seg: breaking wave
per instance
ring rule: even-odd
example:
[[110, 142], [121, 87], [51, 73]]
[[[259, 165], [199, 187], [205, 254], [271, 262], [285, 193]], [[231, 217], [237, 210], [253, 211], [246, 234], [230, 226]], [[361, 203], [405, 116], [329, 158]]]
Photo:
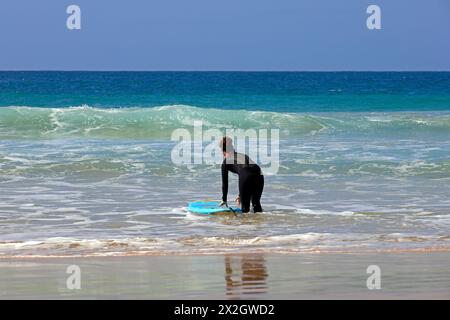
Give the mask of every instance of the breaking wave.
[[213, 128], [223, 130], [229, 128], [241, 129], [278, 128], [282, 137], [291, 137], [314, 134], [324, 132], [375, 132], [388, 133], [401, 132], [415, 134], [419, 132], [444, 133], [450, 133], [450, 114], [410, 113], [405, 114], [395, 113], [338, 113], [312, 114], [238, 110], [209, 109], [183, 105], [177, 105], [146, 108], [95, 108], [85, 105], [76, 107], [56, 108], [43, 108], [20, 106], [0, 107], [0, 139], [49, 139], [79, 137], [102, 138], [142, 138], [169, 139], [174, 129], [181, 128], [192, 128], [194, 121], [202, 121], [204, 129]]

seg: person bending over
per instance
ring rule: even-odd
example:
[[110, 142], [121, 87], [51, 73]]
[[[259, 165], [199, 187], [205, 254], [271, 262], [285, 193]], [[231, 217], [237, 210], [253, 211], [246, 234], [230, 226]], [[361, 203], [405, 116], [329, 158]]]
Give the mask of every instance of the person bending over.
[[238, 175], [238, 180], [239, 194], [236, 201], [241, 207], [243, 213], [246, 213], [250, 211], [250, 203], [252, 204], [254, 212], [262, 212], [260, 201], [264, 186], [264, 176], [262, 175], [261, 168], [255, 163], [245, 154], [235, 152], [231, 137], [223, 137], [220, 142], [219, 145], [223, 153], [224, 159], [221, 167], [222, 179], [222, 199], [221, 206], [227, 206], [228, 182], [228, 173], [229, 171]]

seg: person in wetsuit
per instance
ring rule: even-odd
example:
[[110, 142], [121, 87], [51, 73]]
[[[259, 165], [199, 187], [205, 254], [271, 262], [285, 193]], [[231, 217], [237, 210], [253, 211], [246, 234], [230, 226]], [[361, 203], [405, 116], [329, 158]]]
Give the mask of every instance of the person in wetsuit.
[[260, 201], [264, 186], [264, 176], [262, 175], [261, 168], [246, 155], [235, 151], [230, 137], [223, 137], [220, 142], [219, 145], [223, 152], [224, 158], [221, 168], [222, 176], [222, 201], [221, 205], [227, 205], [228, 183], [228, 171], [238, 174], [239, 180], [239, 194], [236, 199], [237, 203], [241, 205], [242, 212], [246, 213], [250, 211], [250, 203], [252, 204], [254, 212], [262, 212]]

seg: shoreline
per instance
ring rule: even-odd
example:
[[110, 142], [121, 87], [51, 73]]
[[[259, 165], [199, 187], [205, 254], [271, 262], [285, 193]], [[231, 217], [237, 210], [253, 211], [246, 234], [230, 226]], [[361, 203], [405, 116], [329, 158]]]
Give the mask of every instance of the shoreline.
[[382, 254], [407, 254], [450, 253], [450, 247], [444, 246], [440, 247], [406, 248], [374, 249], [363, 250], [353, 249], [344, 250], [340, 249], [335, 250], [331, 249], [327, 250], [316, 249], [296, 251], [291, 250], [271, 249], [260, 249], [236, 251], [217, 250], [213, 252], [200, 251], [190, 252], [173, 251], [159, 252], [110, 252], [102, 254], [94, 254], [52, 255], [20, 255], [0, 256], [0, 261], [13, 260], [56, 259], [80, 259], [103, 258], [152, 257], [205, 257], [216, 256], [239, 255], [260, 255], [287, 256], [320, 255], [359, 255]]

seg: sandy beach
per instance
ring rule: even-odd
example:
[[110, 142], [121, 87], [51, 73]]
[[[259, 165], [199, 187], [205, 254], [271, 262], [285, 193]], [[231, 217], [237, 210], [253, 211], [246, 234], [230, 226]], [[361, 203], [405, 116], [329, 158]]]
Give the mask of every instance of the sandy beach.
[[[450, 271], [448, 267], [450, 259], [450, 252], [406, 252], [401, 253], [342, 254], [304, 254], [300, 255], [260, 254], [189, 256], [146, 256], [83, 258], [7, 259], [0, 260], [0, 299], [221, 299], [450, 299]], [[370, 264], [380, 267], [381, 274], [381, 289], [367, 289], [367, 268]], [[81, 273], [80, 281], [81, 289], [67, 289], [67, 268], [72, 265], [79, 266]]]

